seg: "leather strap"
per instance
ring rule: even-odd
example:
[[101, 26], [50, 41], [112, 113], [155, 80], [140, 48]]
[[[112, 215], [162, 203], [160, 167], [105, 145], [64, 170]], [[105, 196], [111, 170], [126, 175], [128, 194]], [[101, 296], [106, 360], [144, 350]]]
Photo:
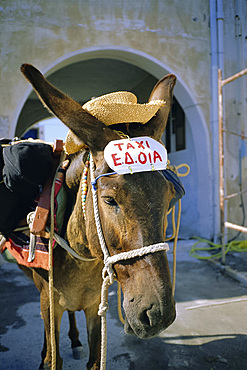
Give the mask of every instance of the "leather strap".
[[30, 226], [30, 232], [34, 234], [39, 233], [44, 230], [48, 219], [50, 208], [50, 199], [52, 183], [54, 178], [57, 167], [58, 167], [61, 153], [63, 150], [63, 140], [55, 140], [53, 148], [54, 158], [54, 163], [53, 170], [51, 174], [44, 187], [39, 199], [38, 204], [35, 211], [33, 223]]

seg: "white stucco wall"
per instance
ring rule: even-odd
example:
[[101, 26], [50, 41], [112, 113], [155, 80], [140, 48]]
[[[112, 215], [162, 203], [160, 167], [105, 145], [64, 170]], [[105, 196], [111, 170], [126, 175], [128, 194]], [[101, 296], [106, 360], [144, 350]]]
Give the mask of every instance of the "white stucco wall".
[[[177, 75], [179, 83], [174, 91], [183, 103], [189, 126], [191, 145], [194, 151], [194, 158], [190, 160], [195, 164], [197, 180], [196, 192], [187, 195], [191, 201], [192, 207], [196, 199], [197, 205], [193, 211], [198, 221], [195, 227], [198, 231], [197, 235], [212, 237], [214, 221], [213, 217], [214, 211], [212, 202], [213, 192], [212, 159], [212, 128], [210, 124], [211, 84], [210, 85], [211, 71], [210, 16], [209, 1], [201, 0], [174, 0], [173, 2], [161, 0], [138, 0], [134, 2], [130, 0], [59, 0], [40, 1], [36, 0], [8, 0], [0, 3], [0, 19], [1, 27], [0, 46], [1, 52], [0, 67], [0, 136], [13, 136], [19, 112], [27, 96], [28, 85], [19, 70], [21, 64], [25, 62], [32, 63], [42, 71], [50, 71], [71, 55], [78, 55], [89, 50], [108, 50], [105, 55], [109, 57], [109, 50], [117, 50], [130, 51], [137, 55], [146, 55], [148, 60], [153, 58], [161, 66]], [[242, 18], [247, 19], [245, 1], [224, 0], [224, 44], [225, 76], [236, 73], [239, 68], [246, 67], [246, 26]], [[238, 113], [236, 106], [241, 107], [241, 131], [246, 132], [246, 121], [244, 117], [244, 108], [246, 111], [246, 93], [243, 80], [240, 91], [238, 87], [226, 96], [228, 106], [226, 115], [236, 128]], [[239, 173], [237, 169], [239, 161], [236, 151], [236, 142], [231, 138], [227, 145], [230, 162], [228, 170], [229, 186], [234, 190], [238, 188]], [[240, 222], [241, 214], [237, 200], [229, 205], [232, 216]], [[241, 18], [242, 36], [235, 36], [235, 15], [238, 10]], [[241, 160], [243, 181], [247, 179], [246, 153]], [[187, 208], [186, 215], [191, 211]], [[194, 176], [189, 181], [194, 182]], [[244, 149], [247, 142], [243, 142]], [[236, 10], [236, 5], [241, 8]]]
[[165, 64], [170, 66], [176, 74], [183, 77], [184, 82], [190, 87], [202, 108], [207, 121], [209, 117], [209, 70], [210, 60], [209, 11], [207, 1], [186, 1], [181, 7], [181, 1], [169, 2], [161, 1], [123, 1], [119, 0], [85, 1], [78, 0], [72, 1], [62, 0], [58, 1], [52, 0], [42, 2], [27, 0], [8, 0], [1, 5], [0, 12], [2, 38], [0, 38], [1, 56], [0, 80], [3, 87], [1, 91], [0, 113], [3, 124], [9, 122], [8, 127], [12, 124], [13, 112], [25, 90], [27, 86], [19, 71], [20, 65], [25, 62], [31, 63], [43, 70], [55, 60], [64, 55], [77, 50], [90, 47], [114, 46], [118, 45], [142, 51], [156, 58]]

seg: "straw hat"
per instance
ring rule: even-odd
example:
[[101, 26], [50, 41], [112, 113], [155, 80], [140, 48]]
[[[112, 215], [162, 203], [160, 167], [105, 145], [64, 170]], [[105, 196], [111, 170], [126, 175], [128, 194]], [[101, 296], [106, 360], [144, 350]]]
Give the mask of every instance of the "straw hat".
[[[84, 104], [82, 108], [102, 122], [107, 126], [119, 123], [125, 123], [136, 122], [144, 124], [150, 120], [157, 112], [161, 107], [165, 105], [165, 101], [161, 100], [150, 101], [149, 103], [141, 104], [137, 104], [137, 98], [132, 92], [119, 91], [121, 92], [116, 92], [107, 94], [93, 99]], [[65, 150], [69, 155], [83, 148], [84, 144], [79, 144], [74, 134], [69, 130], [66, 139], [65, 146]]]

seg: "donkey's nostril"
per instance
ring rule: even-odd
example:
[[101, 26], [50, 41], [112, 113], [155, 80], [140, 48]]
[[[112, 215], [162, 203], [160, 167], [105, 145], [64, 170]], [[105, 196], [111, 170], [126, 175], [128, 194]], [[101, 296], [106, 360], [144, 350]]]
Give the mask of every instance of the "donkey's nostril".
[[157, 325], [160, 319], [160, 314], [159, 310], [156, 309], [155, 306], [152, 305], [150, 309], [148, 310], [147, 310], [146, 314], [149, 320], [149, 323], [150, 327], [153, 327]]
[[151, 305], [150, 308], [146, 309], [141, 312], [139, 317], [142, 324], [152, 327], [156, 326], [160, 317], [159, 313], [156, 309], [154, 305]]
[[150, 323], [150, 322], [147, 312], [149, 311], [145, 310], [141, 312], [139, 318], [141, 323], [146, 326], [151, 326]]

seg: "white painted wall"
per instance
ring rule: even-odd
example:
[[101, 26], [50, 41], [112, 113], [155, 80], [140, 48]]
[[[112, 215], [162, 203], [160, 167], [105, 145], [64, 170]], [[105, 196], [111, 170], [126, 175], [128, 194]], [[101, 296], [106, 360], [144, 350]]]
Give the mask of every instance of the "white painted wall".
[[[96, 56], [118, 58], [138, 66], [159, 78], [167, 72], [174, 72], [178, 78], [175, 94], [186, 113], [188, 146], [181, 159], [181, 153], [172, 154], [172, 162], [187, 160], [191, 165], [191, 175], [184, 180], [187, 190], [181, 229], [181, 233], [193, 234], [211, 238], [214, 232], [214, 217], [217, 204], [213, 204], [213, 187], [218, 173], [213, 173], [212, 144], [214, 140], [215, 127], [210, 126], [211, 85], [211, 63], [210, 12], [209, 5], [218, 1], [177, 0], [172, 2], [161, 0], [134, 1], [106, 0], [97, 1], [77, 0], [50, 0], [40, 2], [27, 0], [9, 0], [0, 4], [1, 29], [0, 44], [1, 55], [0, 62], [0, 136], [13, 136], [21, 109], [31, 90], [19, 70], [21, 64], [25, 62], [32, 63], [48, 75], [68, 64], [82, 58], [92, 58]], [[223, 0], [223, 28], [224, 36], [222, 52], [226, 77], [247, 66], [246, 37], [247, 8], [245, 0]], [[246, 136], [246, 78], [225, 93], [226, 109], [226, 117], [232, 128], [238, 130], [240, 125], [242, 131]], [[234, 139], [229, 139], [226, 146], [226, 155], [229, 160], [227, 171], [229, 189], [234, 191], [239, 188], [239, 164], [241, 160], [242, 183], [247, 183], [247, 159], [246, 142], [238, 143]], [[232, 220], [236, 219], [241, 224], [242, 212], [238, 198], [229, 204], [229, 214]], [[239, 160], [239, 143], [243, 149]], [[244, 203], [247, 209], [247, 198], [245, 194]], [[239, 18], [236, 24], [237, 12]], [[212, 120], [211, 125], [216, 125]]]
[[40, 121], [36, 126], [38, 128], [39, 132], [39, 138], [47, 142], [54, 142], [55, 139], [62, 139], [64, 142], [68, 131], [68, 129], [59, 119], [55, 118], [51, 118], [49, 119]]

